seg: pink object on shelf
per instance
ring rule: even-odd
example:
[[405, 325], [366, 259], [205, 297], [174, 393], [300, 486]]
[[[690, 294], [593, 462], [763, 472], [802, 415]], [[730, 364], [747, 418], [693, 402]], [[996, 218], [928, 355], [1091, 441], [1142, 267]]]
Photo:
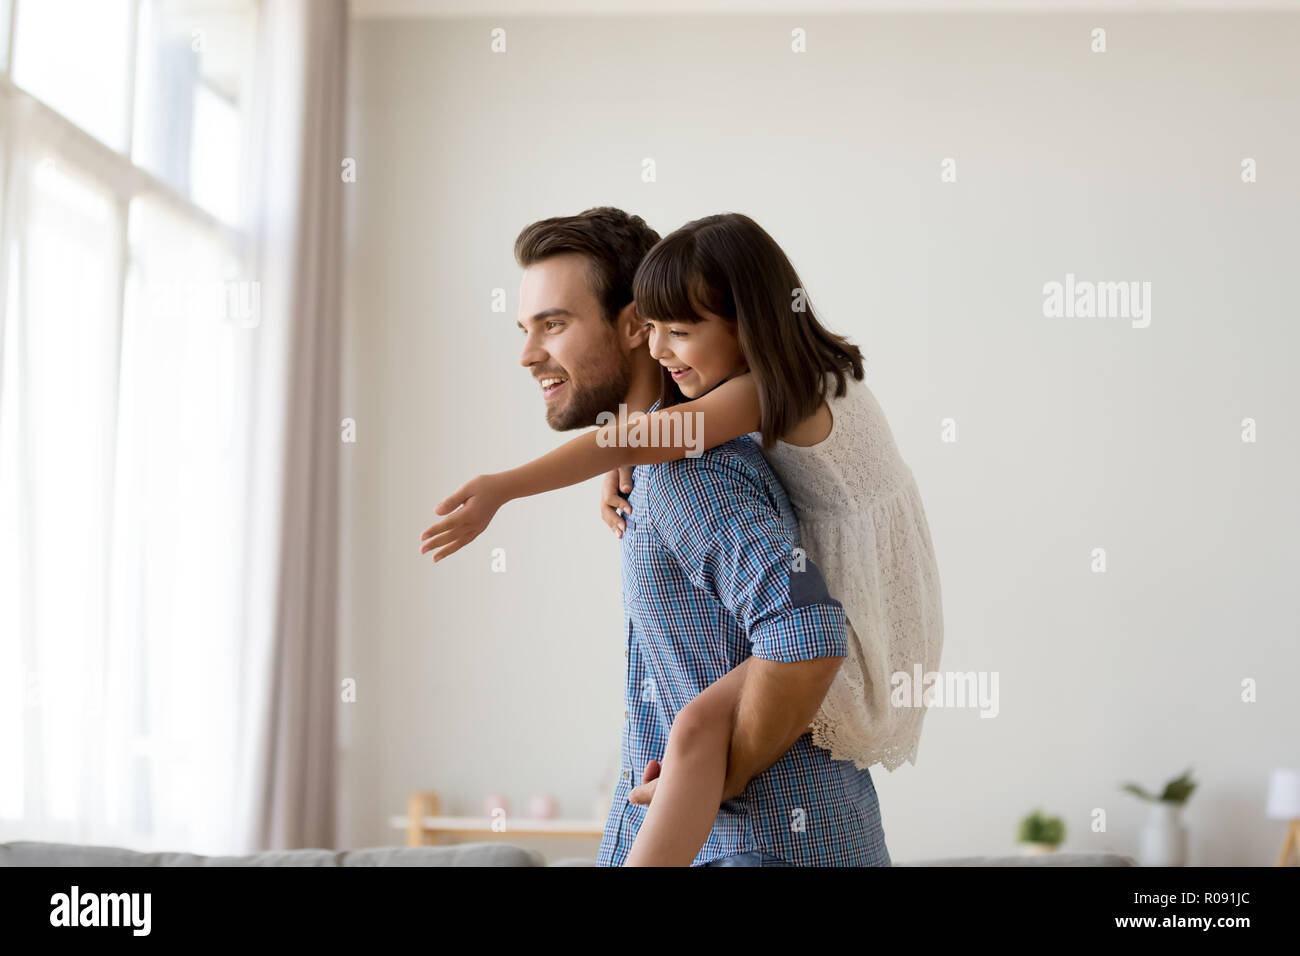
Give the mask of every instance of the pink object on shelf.
[[550, 794], [536, 794], [529, 800], [529, 814], [531, 819], [554, 819], [557, 815], [557, 802], [554, 796]]
[[492, 817], [497, 814], [494, 812], [499, 809], [509, 816], [509, 800], [504, 794], [490, 794], [484, 798], [483, 811], [485, 816]]

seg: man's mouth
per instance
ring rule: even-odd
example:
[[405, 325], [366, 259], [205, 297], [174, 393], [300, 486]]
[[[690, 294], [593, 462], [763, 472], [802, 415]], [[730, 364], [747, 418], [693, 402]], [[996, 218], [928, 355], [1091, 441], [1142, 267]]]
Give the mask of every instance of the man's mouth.
[[544, 400], [548, 401], [557, 394], [560, 389], [567, 383], [568, 379], [563, 377], [555, 376], [547, 376], [539, 379], [539, 385], [541, 386]]
[[669, 371], [673, 379], [679, 381], [692, 371], [689, 366], [674, 367], [665, 365], [664, 367]]

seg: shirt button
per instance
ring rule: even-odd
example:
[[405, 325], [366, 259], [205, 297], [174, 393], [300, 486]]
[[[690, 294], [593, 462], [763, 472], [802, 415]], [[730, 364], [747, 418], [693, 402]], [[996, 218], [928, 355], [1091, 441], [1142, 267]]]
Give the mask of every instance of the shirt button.
[[624, 769], [621, 774], [622, 780], [626, 782], [630, 781], [631, 777], [631, 771], [627, 769]]
[[626, 709], [624, 713], [625, 720], [629, 719], [629, 713]]
[[629, 652], [627, 648], [625, 648], [624, 653], [625, 658], [629, 658]]

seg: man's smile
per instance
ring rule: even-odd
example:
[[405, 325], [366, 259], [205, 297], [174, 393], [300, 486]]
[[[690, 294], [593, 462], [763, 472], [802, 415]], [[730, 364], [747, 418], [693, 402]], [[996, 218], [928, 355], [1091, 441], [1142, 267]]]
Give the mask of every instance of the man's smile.
[[549, 376], [539, 377], [538, 382], [542, 389], [544, 400], [549, 402], [568, 381], [567, 377], [551, 375]]

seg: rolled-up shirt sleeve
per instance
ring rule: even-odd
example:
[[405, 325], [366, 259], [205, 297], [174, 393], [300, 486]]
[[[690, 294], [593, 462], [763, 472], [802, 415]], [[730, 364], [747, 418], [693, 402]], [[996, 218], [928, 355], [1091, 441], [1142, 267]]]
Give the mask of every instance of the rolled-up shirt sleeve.
[[789, 533], [781, 513], [749, 466], [732, 458], [707, 456], [663, 464], [648, 495], [659, 538], [693, 584], [714, 596], [743, 626], [755, 657], [787, 663], [821, 657], [842, 657], [846, 655], [845, 616], [841, 604], [829, 595], [821, 571], [804, 556], [796, 564]]

